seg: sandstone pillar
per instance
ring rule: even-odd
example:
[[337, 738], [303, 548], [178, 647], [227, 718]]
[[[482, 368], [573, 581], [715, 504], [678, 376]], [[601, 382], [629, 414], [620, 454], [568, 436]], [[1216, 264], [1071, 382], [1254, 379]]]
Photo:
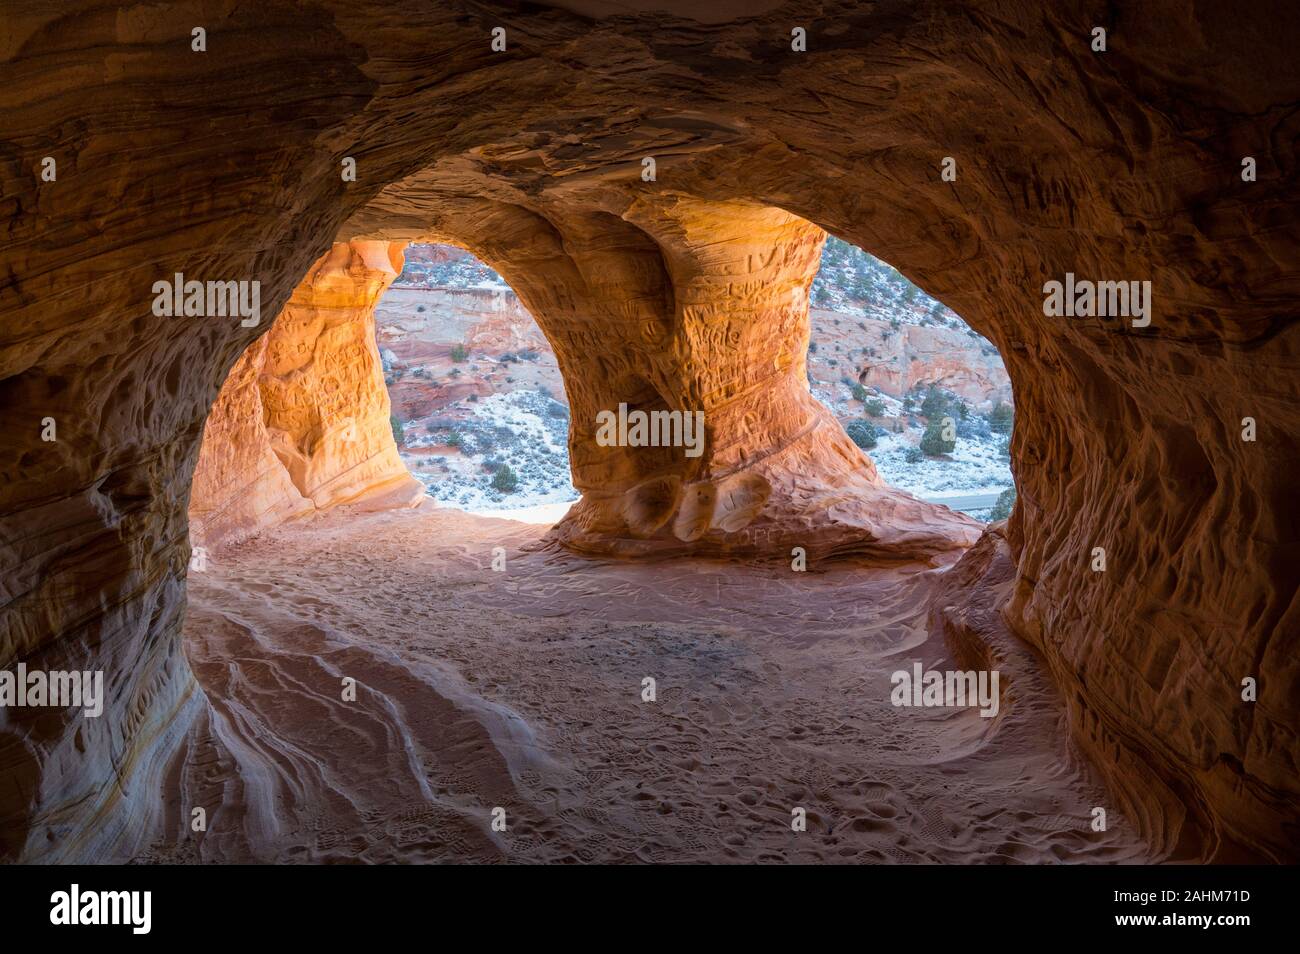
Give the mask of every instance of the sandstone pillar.
[[[578, 551], [632, 556], [694, 553], [789, 559], [792, 548], [802, 546], [811, 560], [848, 555], [887, 561], [922, 559], [971, 544], [979, 533], [974, 521], [888, 487], [830, 413], [809, 392], [805, 365], [809, 341], [808, 290], [819, 264], [823, 230], [781, 210], [739, 202], [710, 202], [681, 196], [637, 203], [620, 217], [599, 209], [542, 213], [501, 203], [482, 215], [467, 245], [500, 269], [546, 333], [557, 354], [572, 412], [570, 448], [574, 482], [584, 497], [553, 532], [552, 539]], [[702, 454], [689, 456], [682, 447], [600, 446], [597, 415], [625, 404], [629, 411], [703, 413], [705, 436]]]
[[195, 538], [209, 543], [338, 504], [383, 496], [396, 505], [423, 497], [423, 488], [407, 471], [398, 454], [390, 429], [390, 406], [375, 339], [374, 306], [401, 269], [402, 243], [360, 242], [339, 243], [312, 266], [269, 331], [248, 350], [233, 369], [207, 421], [190, 503]]

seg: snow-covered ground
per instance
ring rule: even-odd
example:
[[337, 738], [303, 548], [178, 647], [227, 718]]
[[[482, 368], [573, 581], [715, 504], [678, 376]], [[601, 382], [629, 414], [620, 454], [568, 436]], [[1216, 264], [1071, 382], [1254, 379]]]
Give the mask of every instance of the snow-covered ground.
[[833, 236], [828, 236], [823, 251], [820, 267], [811, 288], [810, 303], [815, 308], [830, 310], [845, 317], [876, 318], [908, 324], [928, 324], [966, 331], [971, 330], [956, 313], [928, 295], [887, 263]]
[[954, 451], [942, 457], [924, 457], [918, 462], [909, 462], [906, 457], [907, 451], [917, 447], [924, 428], [909, 428], [902, 434], [887, 434], [878, 438], [878, 446], [868, 451], [881, 477], [891, 485], [925, 499], [999, 493], [1013, 483], [1008, 459], [1002, 458], [1000, 452], [1001, 438], [958, 437]]
[[472, 510], [466, 511], [474, 515], [501, 518], [526, 523], [550, 526], [560, 521], [571, 507], [574, 501], [564, 501], [562, 502], [541, 504], [513, 509], [502, 509], [496, 508]]
[[[923, 420], [913, 417], [902, 433], [878, 433], [876, 446], [866, 451], [875, 464], [881, 477], [892, 485], [925, 499], [997, 493], [1013, 485], [1009, 458], [1002, 453], [1007, 437], [993, 431], [983, 419], [972, 413], [970, 419], [959, 424], [955, 450], [946, 456], [917, 458], [920, 440], [925, 428]], [[861, 405], [853, 403], [848, 387], [836, 385], [831, 388], [817, 387], [812, 389], [812, 394], [842, 421], [861, 416]], [[872, 398], [881, 402], [886, 417], [907, 419], [902, 401], [885, 394], [873, 393]]]
[[470, 255], [453, 251], [457, 257], [434, 263], [419, 260], [417, 256], [410, 256], [405, 263], [404, 270], [395, 283], [399, 287], [404, 285], [417, 287], [426, 286], [457, 288], [476, 288], [494, 290], [508, 290], [509, 286], [500, 275], [484, 263]]
[[[474, 512], [517, 509], [572, 501], [579, 497], [570, 480], [567, 440], [569, 419], [567, 407], [539, 391], [521, 390], [491, 395], [477, 402], [461, 401], [455, 407], [469, 412], [469, 417], [448, 428], [448, 435], [408, 437], [404, 459], [414, 475], [424, 483], [431, 496], [442, 503]], [[502, 464], [509, 467], [517, 476], [517, 489], [507, 492], [492, 486]], [[419, 448], [445, 444], [449, 438], [460, 444], [459, 452], [434, 456], [418, 453]]]
[[[572, 503], [579, 495], [571, 483], [567, 447], [568, 413], [562, 404], [535, 390], [494, 394], [477, 402], [462, 402], [456, 406], [471, 415], [448, 430], [446, 437], [421, 435], [409, 438], [405, 461], [437, 501], [482, 515]], [[960, 426], [955, 449], [948, 456], [915, 458], [924, 426], [909, 426], [901, 433], [880, 433], [876, 447], [868, 451], [882, 477], [892, 485], [926, 499], [999, 493], [1013, 484], [1008, 459], [1001, 453], [1006, 437], [990, 431], [981, 419], [974, 417]], [[500, 464], [508, 465], [517, 475], [518, 488], [507, 492], [492, 486]], [[418, 452], [420, 448], [444, 443], [454, 432], [461, 452], [432, 456]], [[892, 414], [902, 405], [882, 397]], [[553, 507], [528, 515], [550, 514]]]

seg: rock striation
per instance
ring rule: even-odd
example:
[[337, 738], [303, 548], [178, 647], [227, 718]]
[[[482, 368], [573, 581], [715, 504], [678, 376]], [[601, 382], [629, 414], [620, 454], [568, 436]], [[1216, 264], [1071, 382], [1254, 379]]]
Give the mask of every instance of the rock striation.
[[[830, 554], [906, 560], [965, 542], [962, 521], [881, 492], [860, 455], [795, 389], [807, 327], [805, 291], [821, 228], [885, 258], [999, 346], [1015, 393], [1018, 502], [995, 553], [1014, 570], [998, 615], [1042, 654], [1065, 698], [1073, 733], [1162, 858], [1296, 860], [1300, 814], [1296, 471], [1300, 464], [1300, 238], [1295, 4], [1267, 0], [1244, 8], [1160, 0], [1130, 8], [978, 0], [703, 7], [624, 2], [615, 15], [593, 5], [335, 2], [249, 7], [208, 24], [208, 52], [191, 50], [194, 13], [165, 7], [116, 12], [77, 1], [4, 10], [0, 77], [0, 664], [104, 669], [109, 697], [101, 719], [55, 710], [0, 721], [0, 857], [99, 860], [144, 844], [158, 824], [153, 788], [203, 701], [181, 649], [192, 480], [207, 419], [233, 367], [267, 329], [220, 318], [153, 315], [151, 285], [180, 271], [205, 280], [260, 282], [263, 314], [277, 316], [334, 243], [432, 240], [465, 246], [506, 276], [556, 347], [577, 423], [606, 403], [702, 408], [709, 418], [708, 452], [697, 460], [597, 446], [575, 425], [571, 458], [587, 499], [555, 533], [568, 546], [601, 553], [769, 555], [802, 538]], [[271, 460], [256, 440], [213, 465], [254, 488], [249, 508], [200, 487], [196, 503], [238, 524], [298, 508], [287, 484], [313, 503], [344, 500], [383, 473], [384, 449], [343, 449], [331, 409], [303, 397], [326, 377], [269, 339], [235, 373], [231, 434], [250, 426], [255, 378]], [[1045, 316], [1042, 285], [1070, 273], [1098, 281], [1151, 281], [1153, 321]], [[976, 606], [991, 575], [957, 564]], [[791, 26], [807, 30], [807, 52], [791, 51]], [[1108, 28], [1107, 52], [1089, 46], [1096, 25]]]
[[267, 333], [244, 353], [231, 371], [207, 420], [190, 499], [191, 533], [198, 539], [214, 544], [321, 509], [369, 498], [383, 498], [394, 504], [417, 502], [424, 492], [400, 460], [392, 438], [389, 400], [375, 338], [374, 307], [401, 268], [402, 245], [383, 242], [339, 243], [313, 265]]

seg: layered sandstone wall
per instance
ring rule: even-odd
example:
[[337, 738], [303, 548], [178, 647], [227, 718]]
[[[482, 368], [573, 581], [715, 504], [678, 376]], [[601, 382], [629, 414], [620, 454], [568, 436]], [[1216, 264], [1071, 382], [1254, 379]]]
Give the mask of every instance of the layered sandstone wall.
[[934, 385], [953, 392], [980, 410], [987, 410], [1000, 401], [1011, 402], [1011, 384], [1000, 356], [984, 342], [972, 339], [969, 334], [955, 329], [905, 324], [896, 327], [885, 321], [866, 320], [845, 333], [831, 327], [827, 317], [814, 312], [814, 321], [818, 328], [819, 346], [847, 337], [859, 348], [866, 348], [867, 352], [839, 362], [864, 386], [900, 397], [916, 389]]
[[[149, 789], [190, 712], [195, 688], [178, 641], [190, 547], [186, 514], [203, 425], [232, 366], [266, 329], [151, 314], [151, 284], [180, 270], [202, 279], [261, 280], [263, 313], [275, 315], [333, 240], [441, 237], [479, 250], [510, 217], [469, 214], [483, 201], [539, 220], [504, 251], [537, 288], [534, 314], [574, 340], [565, 381], [589, 377], [592, 402], [682, 394], [706, 402], [762, 362], [721, 348], [732, 331], [766, 351], [776, 339], [718, 312], [734, 288], [794, 335], [798, 324], [745, 280], [784, 252], [754, 242], [752, 264], [651, 220], [678, 196], [790, 212], [886, 259], [992, 339], [1006, 359], [1018, 410], [1012, 452], [1020, 499], [1004, 536], [1016, 572], [1005, 617], [1042, 652], [1065, 695], [1073, 728], [1156, 849], [1172, 857], [1294, 859], [1300, 822], [1298, 510], [1291, 476], [1300, 468], [1300, 203], [1295, 188], [1300, 90], [1290, 38], [1300, 34], [1295, 4], [1268, 1], [1243, 7], [1161, 0], [1136, 6], [994, 2], [825, 3], [677, 19], [631, 1], [609, 20], [536, 5], [359, 2], [252, 6], [208, 23], [208, 53], [191, 50], [195, 14], [167, 7], [118, 11], [74, 1], [5, 9], [0, 41], [0, 432], [0, 664], [102, 666], [111, 690], [103, 719], [56, 711], [0, 724], [0, 829], [4, 857], [98, 860], [149, 837]], [[709, 452], [716, 475], [741, 460], [744, 486], [692, 501], [670, 487], [630, 508], [642, 475], [684, 478], [675, 466], [574, 449], [621, 489], [572, 529], [593, 539], [634, 529], [741, 534], [761, 477], [796, 515], [833, 498], [840, 439], [821, 426], [810, 440], [757, 448], [746, 437], [785, 438], [797, 400], [775, 379]], [[1153, 324], [1044, 316], [1041, 285], [1068, 272], [1092, 279], [1152, 281]], [[631, 339], [630, 327], [667, 347], [649, 367], [600, 350]], [[687, 245], [720, 268], [695, 281], [691, 263], [664, 263]], [[910, 517], [871, 510], [886, 535]], [[790, 51], [791, 25], [807, 29], [808, 52]], [[301, 466], [303, 486], [328, 488], [329, 479]], [[1107, 52], [1089, 48], [1096, 25], [1109, 29]], [[491, 50], [492, 27], [507, 28], [507, 52]], [[339, 176], [345, 156], [358, 161], [355, 182]], [[944, 156], [956, 159], [957, 180], [939, 177]], [[58, 422], [58, 440], [40, 439], [46, 417]], [[1258, 423], [1255, 442], [1241, 439], [1243, 417]], [[641, 178], [645, 157], [658, 158], [657, 179]], [[1257, 680], [1257, 700], [1241, 699], [1244, 678]], [[1090, 569], [1095, 547], [1107, 553], [1105, 572]], [[1257, 163], [1257, 178], [1242, 180], [1243, 157]]]
[[312, 266], [267, 334], [253, 344], [232, 369], [207, 420], [190, 498], [191, 533], [209, 545], [330, 506], [384, 495], [396, 504], [416, 502], [424, 493], [400, 460], [391, 432], [389, 399], [375, 342], [374, 307], [401, 269], [402, 244], [382, 242], [338, 243]]

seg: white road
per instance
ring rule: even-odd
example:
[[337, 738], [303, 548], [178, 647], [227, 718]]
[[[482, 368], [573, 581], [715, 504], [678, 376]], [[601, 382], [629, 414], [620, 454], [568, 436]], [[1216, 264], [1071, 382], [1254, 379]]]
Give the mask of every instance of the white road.
[[923, 497], [926, 501], [945, 505], [951, 509], [965, 512], [990, 508], [994, 505], [999, 497], [998, 493], [969, 495], [936, 497]]

